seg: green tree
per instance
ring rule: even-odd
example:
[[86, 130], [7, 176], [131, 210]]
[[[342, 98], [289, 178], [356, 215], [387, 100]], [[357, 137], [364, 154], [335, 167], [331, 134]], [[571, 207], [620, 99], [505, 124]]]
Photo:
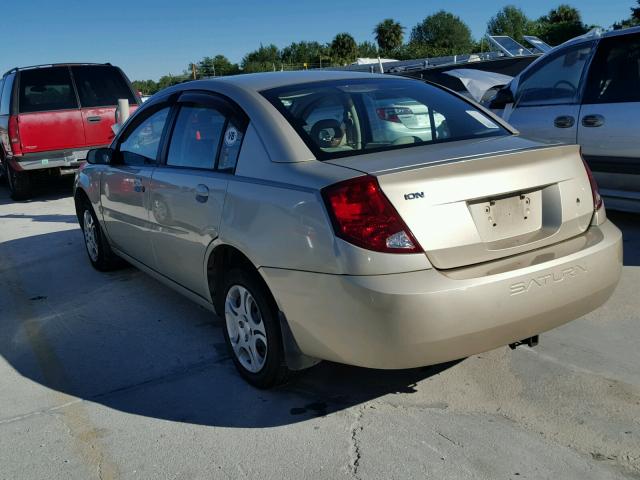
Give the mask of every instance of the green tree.
[[358, 46], [354, 38], [348, 33], [339, 33], [334, 38], [331, 44], [330, 48], [332, 60], [336, 63], [342, 65], [349, 64], [355, 61], [358, 53]]
[[384, 55], [401, 47], [404, 39], [404, 27], [398, 22], [390, 18], [388, 18], [377, 24], [373, 31], [378, 46], [383, 55]]
[[[448, 12], [442, 10], [427, 17], [413, 28], [410, 37], [410, 42], [415, 50], [425, 52], [432, 52], [438, 55], [450, 55], [463, 53], [467, 53], [473, 46], [473, 42], [470, 29], [460, 18]], [[429, 53], [428, 56], [434, 55]]]
[[378, 50], [375, 44], [369, 41], [365, 41], [358, 44], [357, 51], [357, 57], [364, 58], [378, 58]]
[[640, 0], [637, 0], [638, 7], [631, 7], [631, 13], [630, 17], [619, 22], [617, 22], [613, 25], [614, 29], [626, 28], [640, 25]]
[[239, 73], [239, 65], [229, 62], [228, 58], [220, 54], [213, 57], [205, 57], [197, 64], [197, 73], [198, 77], [220, 76], [233, 75]]
[[294, 42], [282, 49], [281, 54], [281, 59], [284, 63], [289, 65], [293, 68], [302, 68], [305, 63], [310, 67], [316, 67], [320, 65], [324, 59], [329, 57], [329, 47], [316, 41], [302, 41], [300, 42]]
[[493, 17], [489, 21], [487, 25], [487, 32], [491, 35], [506, 35], [521, 43], [524, 41], [523, 36], [530, 32], [531, 26], [531, 22], [527, 17], [522, 10], [512, 5], [507, 5]]
[[247, 73], [269, 71], [281, 68], [281, 55], [279, 50], [273, 43], [264, 47], [261, 43], [260, 48], [247, 54], [246, 54], [241, 63], [243, 72]]
[[565, 4], [561, 4], [557, 8], [553, 9], [546, 15], [539, 18], [537, 22], [537, 35], [546, 42], [552, 45], [558, 45], [572, 38], [586, 33], [589, 29], [582, 21], [580, 12], [575, 8]]

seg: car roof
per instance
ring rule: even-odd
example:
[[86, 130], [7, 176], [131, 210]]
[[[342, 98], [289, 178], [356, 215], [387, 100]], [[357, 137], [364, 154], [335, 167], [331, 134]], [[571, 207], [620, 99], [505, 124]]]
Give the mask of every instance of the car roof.
[[583, 42], [605, 38], [623, 36], [633, 34], [640, 33], [640, 26], [626, 28], [606, 31], [604, 32], [598, 28], [593, 29], [583, 35], [574, 38], [567, 41], [559, 46], [565, 46], [582, 43]]
[[110, 63], [53, 63], [51, 64], [45, 64], [35, 65], [20, 67], [15, 67], [4, 73], [3, 77], [10, 73], [27, 70], [36, 69], [44, 69], [56, 67], [73, 66], [114, 66]]
[[392, 76], [359, 72], [327, 70], [315, 70], [309, 71], [266, 72], [262, 73], [245, 74], [214, 78], [196, 81], [201, 84], [209, 82], [216, 82], [211, 85], [213, 88], [219, 82], [229, 83], [244, 90], [258, 92], [275, 88], [314, 82], [337, 80], [368, 79], [408, 79], [404, 77]]

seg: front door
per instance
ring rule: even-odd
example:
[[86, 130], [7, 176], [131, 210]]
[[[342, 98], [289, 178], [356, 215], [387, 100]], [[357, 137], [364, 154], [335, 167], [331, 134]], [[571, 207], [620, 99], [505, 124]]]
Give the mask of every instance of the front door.
[[545, 142], [556, 143], [575, 143], [577, 136], [580, 92], [584, 70], [592, 50], [592, 42], [568, 47], [544, 58], [522, 74], [517, 87], [515, 97], [516, 103], [507, 120], [525, 137]]
[[582, 147], [583, 155], [590, 166], [605, 196], [640, 199], [640, 124], [637, 120], [640, 116], [640, 34], [604, 38], [600, 43], [590, 70], [578, 128], [578, 141]]
[[229, 179], [233, 173], [240, 147], [245, 125], [227, 104], [213, 96], [202, 94], [193, 94], [186, 92], [179, 101], [179, 109], [168, 148], [165, 162], [155, 170], [151, 181], [150, 218], [154, 225], [152, 238], [158, 271], [188, 289], [205, 298], [208, 294], [205, 259], [207, 248], [218, 235], [222, 211]]
[[167, 106], [135, 121], [121, 137], [122, 139], [116, 147], [111, 164], [102, 177], [101, 200], [104, 225], [113, 246], [149, 267], [154, 268], [155, 264], [151, 246], [149, 216], [150, 181], [156, 165], [160, 146], [169, 110]]

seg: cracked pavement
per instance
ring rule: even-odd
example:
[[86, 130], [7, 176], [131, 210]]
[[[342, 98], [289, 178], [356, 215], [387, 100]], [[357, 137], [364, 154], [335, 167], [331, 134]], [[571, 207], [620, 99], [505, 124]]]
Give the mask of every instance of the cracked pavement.
[[90, 268], [75, 217], [68, 179], [46, 189], [30, 202], [11, 203], [5, 185], [0, 185], [0, 479], [162, 479], [231, 478], [296, 479], [302, 478], [389, 479], [419, 478], [450, 479], [640, 479], [640, 269], [640, 223], [637, 216], [617, 213], [609, 214], [625, 233], [625, 264], [622, 280], [612, 299], [596, 312], [541, 336], [538, 348], [499, 349], [447, 364], [400, 372], [375, 371], [323, 362], [285, 386], [271, 391], [254, 390], [239, 378], [226, 352], [218, 318], [133, 268], [102, 275]]

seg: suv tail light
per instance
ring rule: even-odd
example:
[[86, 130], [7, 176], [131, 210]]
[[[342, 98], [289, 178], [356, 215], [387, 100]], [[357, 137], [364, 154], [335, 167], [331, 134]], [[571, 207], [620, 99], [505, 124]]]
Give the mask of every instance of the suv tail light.
[[603, 205], [603, 201], [598, 188], [597, 183], [590, 168], [584, 158], [582, 160], [588, 176], [591, 188], [593, 200], [594, 207], [594, 211], [598, 211]]
[[393, 253], [419, 253], [423, 251], [411, 232], [393, 206], [381, 190], [376, 178], [367, 175], [341, 182], [323, 189], [322, 194], [331, 218], [336, 235], [348, 242], [360, 247], [378, 252]]
[[386, 108], [377, 108], [376, 111], [379, 118], [383, 120], [392, 122], [397, 123], [402, 123], [398, 115], [410, 115], [414, 113], [410, 108], [404, 107], [388, 107]]
[[18, 117], [14, 115], [9, 117], [8, 130], [9, 142], [13, 156], [18, 156], [22, 155], [22, 151], [19, 132], [18, 123]]

